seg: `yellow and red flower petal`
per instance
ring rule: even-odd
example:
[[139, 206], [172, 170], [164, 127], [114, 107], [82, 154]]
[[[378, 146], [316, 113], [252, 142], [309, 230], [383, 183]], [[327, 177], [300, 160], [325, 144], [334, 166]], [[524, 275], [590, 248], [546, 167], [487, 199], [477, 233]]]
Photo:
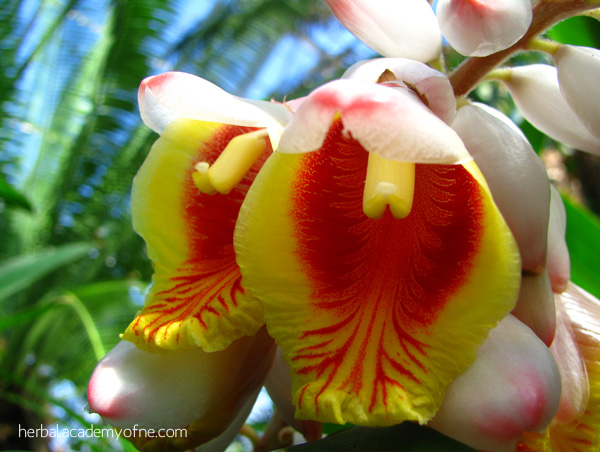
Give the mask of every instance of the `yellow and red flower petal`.
[[464, 165], [416, 164], [413, 211], [403, 220], [394, 219], [388, 210], [380, 220], [366, 218], [362, 207], [368, 152], [346, 132], [339, 119], [332, 126], [320, 150], [306, 154], [274, 153], [260, 172], [241, 209], [234, 242], [245, 285], [265, 304], [265, 318], [269, 330], [283, 350], [292, 371], [294, 400], [298, 418], [340, 423], [349, 422], [362, 425], [391, 425], [409, 419], [427, 422], [439, 408], [446, 385], [471, 364], [490, 329], [515, 306], [520, 278], [520, 261], [515, 241], [491, 198], [484, 180], [472, 161]]
[[132, 196], [132, 212], [134, 228], [146, 240], [149, 258], [154, 262], [153, 284], [146, 298], [144, 308], [125, 331], [123, 338], [143, 349], [184, 349], [200, 345], [205, 351], [221, 350], [241, 336], [254, 334], [263, 323], [262, 306], [241, 286], [241, 275], [236, 262], [233, 246], [233, 233], [240, 206], [253, 179], [271, 149], [267, 139], [267, 148], [240, 183], [228, 195], [200, 193], [194, 183], [192, 175], [198, 162], [213, 163], [233, 137], [256, 129], [180, 118], [171, 123], [156, 142], [134, 181]]

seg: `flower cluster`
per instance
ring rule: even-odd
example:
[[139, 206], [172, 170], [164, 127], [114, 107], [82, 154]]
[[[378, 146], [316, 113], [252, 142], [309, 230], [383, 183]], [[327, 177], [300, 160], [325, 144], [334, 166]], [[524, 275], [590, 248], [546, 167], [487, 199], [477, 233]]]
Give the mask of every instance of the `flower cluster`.
[[[238, 431], [264, 384], [286, 421], [312, 439], [318, 438], [320, 422], [382, 427], [415, 420], [480, 450], [597, 450], [600, 444], [600, 301], [570, 282], [570, 263], [565, 241], [565, 213], [559, 194], [550, 186], [544, 167], [524, 135], [509, 118], [488, 106], [471, 102], [464, 96], [482, 79], [503, 80], [524, 116], [548, 135], [571, 146], [592, 152], [600, 151], [599, 50], [540, 42], [535, 36], [562, 17], [593, 7], [581, 0], [539, 2], [532, 8], [530, 0], [438, 0], [436, 15], [427, 0], [327, 0], [332, 12], [358, 37], [385, 57], [355, 64], [339, 79], [321, 86], [306, 97], [283, 103], [240, 99], [193, 75], [172, 72], [144, 79], [138, 94], [143, 121], [160, 135], [134, 181], [132, 196], [133, 226], [144, 239], [156, 271], [144, 307], [122, 335], [124, 340], [97, 365], [87, 392], [91, 409], [117, 427], [188, 428], [187, 438], [134, 440], [141, 450], [223, 450]], [[523, 49], [546, 50], [554, 56], [556, 64], [493, 69], [510, 54]], [[440, 55], [443, 35], [451, 46], [470, 58], [452, 74], [446, 75]]]

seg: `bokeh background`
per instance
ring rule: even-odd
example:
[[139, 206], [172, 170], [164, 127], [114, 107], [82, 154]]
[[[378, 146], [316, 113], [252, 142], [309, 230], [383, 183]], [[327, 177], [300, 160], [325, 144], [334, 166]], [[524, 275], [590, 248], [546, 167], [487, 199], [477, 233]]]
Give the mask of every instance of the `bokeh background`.
[[[142, 78], [173, 69], [198, 74], [233, 94], [256, 99], [284, 100], [304, 95], [324, 82], [340, 76], [351, 63], [376, 56], [334, 20], [321, 0], [0, 0], [0, 450], [65, 451], [135, 450], [127, 442], [88, 438], [52, 439], [19, 437], [19, 428], [60, 427], [79, 428], [102, 424], [99, 418], [86, 412], [85, 387], [95, 363], [118, 342], [118, 337], [140, 307], [152, 272], [142, 241], [132, 230], [129, 207], [131, 181], [157, 135], [142, 124], [137, 108], [137, 89]], [[548, 168], [549, 177], [564, 193], [568, 212], [568, 238], [573, 266], [573, 280], [600, 297], [600, 159], [566, 148], [538, 132], [518, 115], [509, 96], [499, 85], [490, 83], [480, 86], [472, 96], [496, 106], [519, 123]], [[600, 48], [600, 22], [582, 16], [558, 25], [549, 33], [553, 40]], [[269, 399], [263, 394], [250, 422], [258, 430], [263, 429], [271, 413]], [[515, 57], [515, 63], [548, 62], [543, 55], [532, 53]], [[248, 440], [240, 437], [230, 450], [249, 450]], [[447, 60], [452, 67], [460, 62], [461, 56], [448, 52]]]

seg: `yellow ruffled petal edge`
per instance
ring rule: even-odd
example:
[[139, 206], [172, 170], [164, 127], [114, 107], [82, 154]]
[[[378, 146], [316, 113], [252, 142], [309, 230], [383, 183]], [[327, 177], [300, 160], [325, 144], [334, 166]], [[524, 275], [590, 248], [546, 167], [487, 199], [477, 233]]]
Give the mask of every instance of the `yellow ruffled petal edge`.
[[[357, 172], [351, 157], [343, 155], [347, 150], [340, 126], [324, 142], [334, 150], [321, 150], [305, 155], [274, 154], [265, 165], [250, 191], [241, 211], [235, 238], [236, 251], [246, 286], [264, 303], [267, 327], [282, 349], [292, 372], [294, 402], [297, 407], [296, 418], [373, 426], [391, 425], [407, 420], [428, 421], [439, 408], [446, 385], [474, 361], [478, 347], [485, 339], [490, 329], [514, 307], [520, 279], [520, 261], [514, 240], [491, 198], [488, 188], [473, 162], [464, 166], [475, 190], [481, 226], [474, 253], [469, 256], [460, 287], [448, 286], [437, 311], [423, 314], [417, 304], [418, 294], [409, 295], [413, 303], [399, 307], [386, 298], [401, 282], [393, 279], [393, 268], [379, 265], [373, 257], [366, 259], [377, 269], [355, 266], [359, 253], [349, 256], [337, 252], [340, 246], [310, 235], [311, 213], [310, 198], [319, 193], [329, 196], [319, 217], [314, 220], [333, 242], [338, 234], [343, 242], [360, 242], [346, 233], [369, 229], [378, 223], [347, 220], [361, 207], [363, 173]], [[323, 254], [333, 254], [320, 268], [312, 268], [307, 264], [314, 256], [317, 262]], [[422, 214], [442, 224], [448, 219], [441, 210]], [[385, 235], [368, 253], [386, 253]], [[312, 184], [310, 175], [327, 174], [333, 175], [320, 185]], [[337, 215], [351, 197], [357, 209]], [[428, 271], [427, 264], [438, 265], [425, 257], [422, 268], [415, 269], [415, 274]], [[364, 284], [371, 285], [366, 298], [356, 298]], [[327, 285], [327, 278], [339, 278], [341, 289]], [[336, 197], [339, 184], [353, 188]], [[441, 178], [440, 185], [430, 190], [444, 190], [443, 185], [450, 182]], [[425, 275], [423, 281], [434, 281], [437, 275]], [[389, 239], [393, 242], [394, 231], [390, 231]]]
[[239, 208], [252, 181], [266, 157], [259, 159], [242, 181], [228, 195], [200, 193], [194, 184], [192, 175], [198, 162], [213, 163], [232, 138], [256, 129], [198, 121], [182, 118], [171, 123], [154, 145], [134, 181], [132, 196], [132, 213], [134, 228], [146, 241], [148, 254], [154, 265], [153, 284], [145, 300], [145, 306], [123, 334], [123, 338], [136, 344], [140, 348], [155, 352], [161, 349], [178, 350], [198, 346], [209, 352], [224, 349], [234, 340], [244, 335], [253, 335], [263, 323], [263, 307], [243, 287], [233, 248], [233, 232]]

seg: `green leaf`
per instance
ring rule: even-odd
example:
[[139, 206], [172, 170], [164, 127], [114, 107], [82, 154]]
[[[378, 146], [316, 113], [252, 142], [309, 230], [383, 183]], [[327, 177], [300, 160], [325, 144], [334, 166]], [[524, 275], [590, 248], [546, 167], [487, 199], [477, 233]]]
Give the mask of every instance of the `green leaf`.
[[20, 311], [9, 316], [0, 316], [0, 331], [9, 328], [25, 323], [32, 321], [38, 318], [51, 309], [52, 309], [56, 306], [47, 304], [45, 305], [40, 305], [24, 309]]
[[475, 452], [475, 450], [448, 437], [432, 429], [410, 422], [405, 422], [395, 426], [384, 428], [377, 428], [355, 427], [332, 434], [321, 440], [291, 447], [285, 450], [291, 452], [310, 451], [381, 451], [418, 452], [422, 451], [469, 452]]
[[32, 284], [49, 273], [86, 255], [92, 246], [90, 243], [74, 243], [52, 248], [50, 248], [42, 252], [20, 256], [0, 263], [0, 301]]
[[585, 208], [578, 205], [566, 196], [562, 196], [567, 213], [567, 224], [566, 239], [569, 250], [571, 261], [571, 279], [575, 283], [596, 296], [600, 298], [600, 279], [598, 273], [599, 269], [600, 243], [598, 239], [600, 238], [600, 221], [595, 215]]
[[4, 180], [0, 179], [0, 199], [3, 199], [5, 204], [8, 206], [20, 208], [29, 211], [33, 210], [32, 206], [27, 198], [16, 190], [16, 189]]
[[554, 26], [548, 33], [549, 37], [554, 40], [563, 43], [581, 46], [596, 47], [600, 47], [600, 22], [592, 18], [583, 16], [577, 16], [566, 20]]

